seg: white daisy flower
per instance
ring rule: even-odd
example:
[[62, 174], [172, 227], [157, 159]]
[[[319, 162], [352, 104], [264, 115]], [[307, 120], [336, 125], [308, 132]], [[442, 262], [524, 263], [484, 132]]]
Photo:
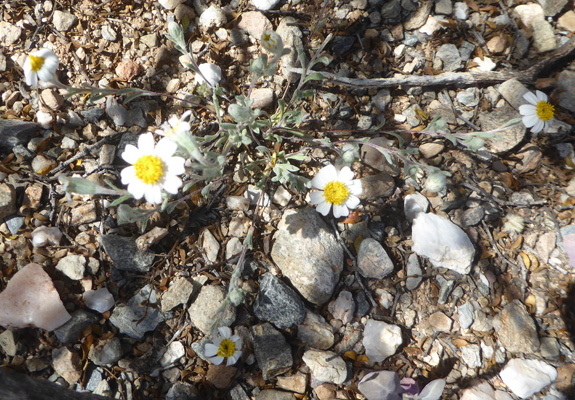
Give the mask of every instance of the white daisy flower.
[[26, 84], [32, 87], [38, 87], [38, 80], [39, 80], [54, 84], [60, 84], [55, 74], [59, 64], [59, 60], [55, 53], [52, 50], [45, 48], [33, 52], [27, 56], [23, 66]]
[[214, 364], [217, 365], [221, 364], [226, 358], [227, 360], [226, 365], [229, 366], [235, 364], [242, 354], [242, 342], [240, 337], [236, 335], [232, 335], [232, 330], [228, 327], [220, 327], [218, 330], [219, 334], [217, 339], [212, 343], [207, 343], [204, 348], [204, 353], [208, 360]]
[[155, 132], [163, 136], [171, 138], [176, 144], [184, 136], [186, 136], [190, 133], [191, 127], [190, 123], [184, 120], [191, 114], [191, 111], [187, 111], [179, 118], [175, 116], [170, 117], [168, 121], [162, 124], [161, 129], [156, 130]]
[[221, 67], [213, 64], [205, 63], [199, 65], [198, 68], [201, 73], [196, 73], [195, 78], [195, 83], [201, 84], [207, 81], [208, 85], [214, 87], [221, 81], [222, 77]]
[[548, 98], [546, 94], [537, 90], [535, 94], [528, 92], [522, 97], [531, 104], [524, 104], [519, 107], [519, 112], [523, 117], [522, 121], [527, 128], [531, 128], [532, 133], [538, 133], [542, 131], [547, 131], [553, 123], [553, 119], [555, 112], [555, 107], [548, 102]]
[[137, 199], [144, 197], [150, 203], [158, 204], [162, 202], [162, 189], [171, 194], [177, 194], [178, 190], [182, 184], [182, 180], [177, 175], [184, 173], [184, 159], [180, 157], [173, 157], [178, 145], [168, 138], [163, 138], [155, 145], [152, 133], [147, 133], [139, 136], [138, 147], [128, 144], [121, 156], [124, 160], [132, 165], [121, 170], [121, 179], [123, 184], [128, 185], [128, 191]]
[[310, 192], [310, 198], [313, 205], [317, 205], [316, 210], [324, 216], [329, 213], [333, 204], [333, 213], [335, 218], [344, 217], [349, 215], [349, 209], [354, 209], [359, 205], [360, 201], [358, 197], [362, 192], [361, 180], [353, 180], [354, 175], [350, 168], [346, 166], [338, 171], [333, 165], [329, 164], [320, 170], [316, 176], [311, 181], [312, 186], [320, 190], [315, 192]]

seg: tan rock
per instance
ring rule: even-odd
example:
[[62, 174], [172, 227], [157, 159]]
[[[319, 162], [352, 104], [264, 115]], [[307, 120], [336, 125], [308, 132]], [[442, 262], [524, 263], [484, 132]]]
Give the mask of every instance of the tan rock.
[[565, 29], [569, 31], [575, 31], [575, 13], [573, 10], [569, 10], [564, 14], [560, 17], [558, 18], [557, 25], [560, 28]]

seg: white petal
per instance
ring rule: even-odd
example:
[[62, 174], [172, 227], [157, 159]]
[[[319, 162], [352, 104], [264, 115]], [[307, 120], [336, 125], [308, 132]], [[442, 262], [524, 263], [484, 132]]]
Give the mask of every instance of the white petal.
[[323, 190], [326, 184], [337, 179], [337, 170], [333, 165], [329, 164], [320, 170], [316, 176], [312, 179], [311, 184], [314, 187], [318, 189]]
[[242, 343], [242, 339], [238, 336], [236, 335], [234, 335], [229, 339], [233, 341], [236, 346], [236, 351], [240, 351], [241, 352]]
[[351, 209], [355, 209], [359, 204], [360, 203], [360, 199], [357, 197], [353, 195], [350, 195], [345, 203], [345, 206]]
[[164, 161], [165, 162], [167, 167], [168, 167], [168, 174], [179, 175], [183, 174], [185, 171], [185, 159], [181, 157], [170, 157], [169, 159]]
[[529, 128], [535, 125], [540, 119], [535, 115], [526, 115], [528, 116], [524, 116], [522, 120], [524, 125]]
[[139, 181], [134, 181], [129, 184], [127, 189], [130, 194], [132, 194], [133, 197], [138, 200], [142, 198], [146, 191], [147, 187], [148, 186], [143, 183]]
[[218, 356], [214, 357], [208, 358], [209, 361], [216, 365], [220, 365], [224, 360], [224, 357], [220, 356]]
[[231, 337], [232, 333], [231, 329], [229, 327], [225, 327], [225, 326], [223, 327], [219, 327], [218, 330], [220, 336], [224, 338], [228, 339]]
[[338, 175], [337, 180], [347, 183], [352, 181], [354, 177], [354, 175], [350, 168], [348, 166], [344, 166], [339, 172]]
[[157, 185], [155, 185], [151, 186], [149, 184], [145, 191], [144, 195], [147, 202], [155, 204], [160, 204], [162, 201], [162, 193], [161, 188]]
[[124, 185], [128, 184], [137, 180], [136, 174], [134, 166], [130, 166], [125, 168], [121, 171], [121, 181]]
[[229, 366], [235, 364], [239, 359], [241, 355], [241, 353], [240, 352], [236, 352], [230, 357], [228, 357], [226, 365]]
[[174, 175], [168, 175], [163, 183], [163, 187], [165, 191], [173, 195], [177, 194], [179, 189], [182, 185], [182, 180], [178, 177]]
[[316, 207], [316, 211], [325, 216], [329, 213], [331, 208], [331, 204], [326, 202], [320, 204]]
[[530, 115], [535, 115], [536, 113], [536, 106], [529, 104], [524, 104], [519, 107], [519, 110], [520, 114], [525, 116]]
[[155, 143], [154, 141], [153, 134], [149, 132], [139, 136], [138, 141], [138, 149], [144, 154], [152, 154], [154, 151], [154, 147]]
[[321, 191], [317, 191], [313, 192], [310, 192], [309, 194], [312, 205], [315, 205], [325, 202], [324, 193]]
[[157, 143], [156, 148], [156, 153], [160, 158], [166, 162], [169, 158], [173, 156], [177, 149], [177, 144], [168, 137], [164, 137]]
[[353, 180], [348, 186], [349, 189], [352, 195], [359, 196], [363, 191], [361, 180], [357, 179], [358, 180]]
[[219, 349], [219, 347], [211, 343], [207, 343], [204, 347], [204, 355], [207, 357], [212, 357], [216, 356]]
[[547, 96], [544, 92], [537, 90], [536, 92], [536, 96], [538, 100], [538, 102], [543, 101], [547, 102], [548, 101], [548, 97]]
[[536, 134], [542, 131], [544, 126], [544, 122], [540, 120], [537, 120], [537, 123], [531, 128], [531, 132]]
[[537, 96], [531, 92], [528, 92], [523, 96], [525, 100], [534, 105], [536, 105], [538, 102]]
[[34, 88], [38, 86], [38, 79], [37, 74], [31, 71], [28, 75], [25, 76], [25, 80], [27, 85]]
[[344, 205], [335, 205], [334, 203], [333, 209], [333, 213], [335, 218], [339, 218], [344, 216], [348, 216], [349, 215], [349, 211], [347, 207]]
[[122, 159], [128, 163], [133, 164], [135, 164], [141, 156], [142, 155], [139, 149], [133, 145], [131, 144], [127, 144], [124, 151], [121, 155]]

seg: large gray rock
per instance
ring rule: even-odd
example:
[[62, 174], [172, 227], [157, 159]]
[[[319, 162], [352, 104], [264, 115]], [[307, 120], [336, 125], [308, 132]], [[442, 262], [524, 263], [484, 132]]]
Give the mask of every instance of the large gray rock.
[[330, 299], [343, 267], [343, 250], [327, 225], [313, 208], [286, 210], [278, 226], [278, 230], [274, 237], [275, 241], [271, 254], [273, 260], [284, 274], [305, 299], [317, 305], [322, 305]]
[[514, 353], [534, 353], [539, 349], [540, 343], [537, 333], [535, 323], [528, 313], [525, 306], [519, 300], [515, 300], [505, 306], [503, 310], [494, 318], [493, 323], [498, 339], [507, 351]]
[[218, 286], [204, 286], [193, 303], [188, 310], [191, 322], [193, 326], [201, 330], [204, 334], [209, 335], [214, 324], [217, 320], [219, 326], [229, 326], [234, 322], [236, 315], [236, 310], [230, 303], [226, 303], [225, 307], [220, 310], [224, 302], [226, 295], [224, 289]]
[[11, 119], [0, 119], [0, 152], [7, 153], [14, 147], [21, 144], [24, 145], [30, 141], [35, 133], [41, 129], [40, 125], [34, 123]]
[[290, 346], [286, 341], [282, 334], [278, 331], [269, 323], [265, 323], [251, 327], [251, 333], [254, 353], [259, 367], [262, 371], [263, 379], [267, 380], [271, 378], [284, 373], [292, 368], [293, 360]]
[[559, 95], [559, 105], [564, 108], [572, 112], [575, 112], [575, 72], [566, 70], [563, 70], [560, 74], [557, 80], [557, 87]]
[[111, 234], [109, 234], [100, 236], [100, 240], [103, 246], [105, 251], [114, 263], [114, 266], [117, 270], [135, 272], [148, 272], [152, 264], [155, 257], [154, 255], [143, 252], [138, 249], [135, 239]]
[[[489, 138], [485, 139], [487, 148], [491, 153], [500, 154], [510, 151], [522, 142], [526, 133], [526, 128], [522, 123], [509, 127], [495, 134], [493, 138]], [[487, 131], [500, 128], [506, 123], [513, 119], [521, 117], [519, 113], [512, 108], [506, 106], [491, 112], [482, 114], [478, 117], [482, 131]]]
[[285, 284], [271, 273], [266, 273], [260, 279], [260, 288], [254, 306], [254, 314], [261, 320], [273, 323], [278, 329], [284, 329], [303, 322], [306, 314], [304, 303], [295, 291]]

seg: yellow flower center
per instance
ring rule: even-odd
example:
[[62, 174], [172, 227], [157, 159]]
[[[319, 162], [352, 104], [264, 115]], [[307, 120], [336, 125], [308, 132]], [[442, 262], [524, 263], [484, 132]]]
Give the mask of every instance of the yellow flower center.
[[536, 111], [537, 115], [542, 121], [546, 122], [550, 120], [554, 117], [554, 110], [555, 110], [554, 106], [549, 103], [545, 101], [539, 101], [536, 107]]
[[33, 72], [36, 73], [41, 69], [43, 65], [45, 60], [44, 57], [39, 56], [29, 55], [30, 61], [30, 65]]
[[159, 157], [151, 155], [146, 155], [139, 158], [138, 160], [134, 165], [136, 173], [136, 177], [141, 181], [146, 184], [155, 184], [159, 182], [162, 178], [164, 174], [164, 163]]
[[223, 339], [220, 345], [218, 350], [217, 355], [223, 357], [231, 357], [235, 354], [236, 348], [236, 346], [234, 342], [228, 339]]
[[345, 184], [341, 182], [337, 181], [333, 181], [325, 185], [324, 191], [324, 196], [327, 202], [332, 204], [339, 205], [343, 203], [348, 199], [349, 195], [349, 190]]

